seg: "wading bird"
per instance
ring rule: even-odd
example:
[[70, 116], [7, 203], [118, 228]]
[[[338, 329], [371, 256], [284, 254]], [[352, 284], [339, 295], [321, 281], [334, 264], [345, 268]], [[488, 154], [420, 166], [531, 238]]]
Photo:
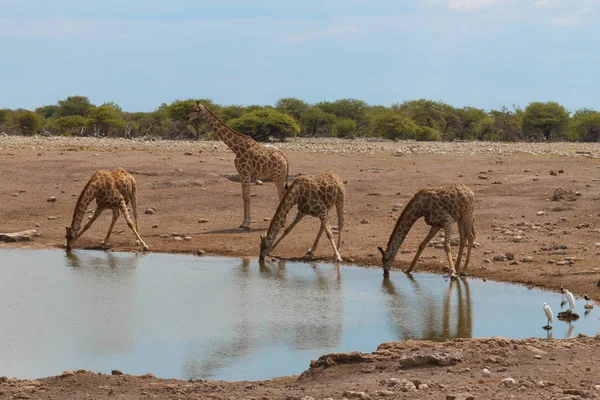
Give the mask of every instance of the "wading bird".
[[547, 304], [548, 303], [543, 303], [543, 309], [547, 318], [547, 325], [542, 328], [548, 330], [552, 329], [551, 322], [553, 322], [554, 316], [553, 318], [553, 313], [551, 309]]

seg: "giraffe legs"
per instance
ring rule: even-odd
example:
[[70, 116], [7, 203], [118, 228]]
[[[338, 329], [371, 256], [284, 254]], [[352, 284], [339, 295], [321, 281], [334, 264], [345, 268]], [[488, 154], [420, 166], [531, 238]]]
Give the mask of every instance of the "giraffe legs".
[[418, 259], [428, 243], [437, 233], [440, 229], [441, 228], [437, 227], [432, 226], [428, 234], [425, 238], [419, 245], [417, 252], [414, 257], [409, 266], [404, 272], [406, 273], [410, 273], [414, 268]]
[[326, 234], [326, 235], [330, 242], [333, 248], [335, 256], [336, 261], [340, 262], [341, 260], [342, 262], [342, 258], [335, 244], [335, 242], [333, 238], [333, 234], [330, 227], [329, 223], [325, 217], [324, 221], [322, 221], [322, 226], [324, 223], [324, 227]]
[[294, 227], [306, 214], [304, 214], [300, 212], [299, 211], [295, 218], [290, 225], [286, 227], [282, 234], [279, 238], [273, 245], [271, 249], [271, 251], [281, 242], [283, 238], [287, 236], [289, 233]]
[[467, 274], [463, 272], [459, 272], [461, 271], [461, 261], [464, 249], [466, 237], [466, 222], [462, 221], [458, 223], [459, 233], [459, 246], [457, 258], [455, 266], [460, 275], [463, 276]]
[[447, 225], [444, 228], [445, 233], [444, 244], [444, 250], [446, 253], [447, 259], [450, 267], [451, 273], [451, 279], [457, 279], [457, 276], [456, 271], [452, 257], [451, 246], [450, 244], [451, 228], [449, 224], [445, 224]]
[[467, 245], [467, 252], [465, 262], [462, 271], [461, 275], [467, 275], [468, 267], [470, 259], [472, 246], [473, 246], [473, 242], [475, 237], [475, 233], [473, 225], [473, 224], [472, 220], [469, 225], [466, 227]]
[[102, 207], [98, 206], [94, 213], [92, 217], [80, 231], [74, 239], [74, 241], [76, 240], [83, 235], [84, 232], [88, 230], [93, 223], [101, 214], [105, 209], [106, 208]]
[[340, 250], [341, 246], [341, 239], [343, 228], [344, 222], [343, 213], [344, 203], [343, 199], [342, 199], [335, 203], [337, 213], [338, 221], [338, 234], [337, 247], [338, 251]]
[[134, 224], [130, 217], [124, 200], [121, 200], [119, 207], [121, 212], [124, 216], [129, 227], [134, 233], [137, 238], [141, 244], [144, 251], [147, 251], [149, 248], [142, 239], [134, 225]]
[[112, 208], [113, 214], [113, 216], [111, 224], [106, 236], [103, 242], [102, 243], [103, 246], [107, 246], [107, 245], [115, 224], [118, 218], [119, 214], [119, 209], [117, 208]]
[[250, 229], [251, 220], [250, 213], [250, 199], [251, 195], [250, 190], [251, 184], [251, 180], [250, 176], [247, 177], [242, 175], [241, 179], [242, 185], [242, 195], [244, 207], [244, 217], [242, 223], [239, 227], [243, 229]]
[[320, 240], [322, 234], [325, 228], [323, 221], [322, 221], [318, 232], [314, 242], [310, 249], [309, 248], [304, 257], [308, 258], [312, 258], [315, 251]]

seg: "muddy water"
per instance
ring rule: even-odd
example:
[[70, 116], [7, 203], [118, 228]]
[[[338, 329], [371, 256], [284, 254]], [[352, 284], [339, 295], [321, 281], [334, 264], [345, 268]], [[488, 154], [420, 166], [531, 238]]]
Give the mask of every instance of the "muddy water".
[[[560, 310], [561, 295], [517, 286], [471, 279], [451, 282], [439, 275], [417, 274], [411, 279], [400, 273], [393, 273], [391, 279], [384, 281], [380, 270], [335, 265], [273, 262], [260, 265], [254, 260], [248, 260], [177, 255], [116, 253], [93, 251], [75, 251], [69, 258], [63, 251], [0, 249], [0, 375], [32, 378], [58, 374], [64, 370], [83, 369], [106, 373], [114, 369], [133, 374], [151, 373], [157, 376], [190, 379], [254, 380], [299, 373], [308, 368], [310, 361], [325, 353], [357, 350], [371, 352], [382, 342], [412, 338], [437, 340], [456, 337], [547, 337], [542, 302], [550, 304], [556, 314]], [[582, 317], [571, 324], [556, 320], [551, 334], [557, 339], [584, 333], [590, 335], [600, 333], [598, 306], [585, 316], [582, 300], [578, 300], [576, 310]]]

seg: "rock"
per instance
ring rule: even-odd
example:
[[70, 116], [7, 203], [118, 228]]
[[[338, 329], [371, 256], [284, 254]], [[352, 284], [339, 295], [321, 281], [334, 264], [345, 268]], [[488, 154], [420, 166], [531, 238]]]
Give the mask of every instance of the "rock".
[[370, 223], [369, 220], [365, 219], [364, 219], [359, 222], [362, 224], [368, 224]]
[[187, 241], [191, 241], [192, 239], [192, 237], [190, 236], [185, 236], [184, 235], [183, 240]]
[[521, 262], [527, 263], [530, 263], [534, 260], [532, 256], [527, 256], [523, 258], [522, 257]]
[[375, 393], [380, 396], [383, 397], [391, 396], [395, 395], [395, 392], [388, 390], [376, 390]]
[[418, 385], [418, 389], [421, 390], [429, 390], [429, 385], [424, 383], [420, 385]]
[[255, 182], [255, 185], [263, 185], [263, 181], [257, 179]]
[[51, 196], [49, 197], [48, 197], [46, 201], [49, 202], [56, 202], [56, 198], [55, 196]]
[[46, 219], [51, 220], [55, 220], [61, 218], [61, 216], [48, 216], [48, 218]]
[[205, 254], [207, 253], [203, 250], [201, 249], [197, 249], [199, 250], [196, 250], [194, 254], [198, 256], [200, 256]]
[[511, 378], [503, 378], [502, 380], [502, 384], [508, 387], [512, 387], [516, 385], [516, 383], [515, 379]]
[[40, 236], [39, 231], [35, 230], [28, 230], [19, 232], [11, 233], [0, 233], [0, 241], [7, 242], [14, 242], [31, 241], [32, 238]]
[[505, 253], [505, 256], [507, 260], [511, 261], [515, 259], [514, 254], [510, 252], [506, 252], [508, 253]]
[[207, 219], [202, 218], [204, 219], [200, 219], [199, 218], [198, 223], [205, 223], [209, 222], [209, 220]]
[[493, 261], [507, 261], [508, 258], [504, 255], [497, 255], [493, 257]]
[[154, 209], [150, 208], [146, 208], [148, 209], [145, 209], [144, 213], [150, 215], [154, 214], [155, 213]]
[[555, 170], [550, 170], [550, 175], [555, 176], [557, 175], [557, 172], [553, 171]]
[[403, 204], [398, 203], [396, 204], [392, 207], [392, 211], [397, 211], [401, 210], [403, 206], [401, 205]]
[[401, 368], [406, 369], [410, 368], [414, 368], [426, 365], [446, 366], [455, 365], [462, 359], [457, 355], [449, 353], [428, 353], [426, 354], [415, 354], [401, 357], [399, 361]]
[[356, 398], [363, 400], [368, 400], [372, 399], [372, 397], [364, 392], [350, 391], [345, 391], [342, 396], [349, 399]]
[[482, 377], [490, 377], [491, 375], [491, 373], [489, 369], [485, 368], [483, 368], [482, 371]]
[[583, 398], [589, 398], [594, 397], [594, 395], [588, 391], [579, 389], [565, 389], [564, 391], [563, 389], [563, 394], [578, 396], [582, 397]]
[[183, 239], [183, 238], [179, 236], [176, 236], [172, 238], [176, 241], [182, 241]]
[[375, 372], [376, 368], [374, 365], [367, 365], [361, 369], [361, 372], [366, 373], [370, 373]]
[[159, 226], [156, 224], [152, 225], [153, 230], [154, 229], [157, 229]]
[[111, 371], [111, 375], [123, 375], [123, 372], [119, 370], [118, 370], [115, 369]]
[[192, 154], [192, 152], [187, 151], [183, 153], [185, 154], [183, 155], [187, 156], [191, 156]]
[[537, 214], [537, 216], [542, 216], [546, 213], [543, 211], [538, 211]]
[[75, 375], [75, 372], [73, 371], [64, 371], [61, 375], [60, 377], [66, 377]]

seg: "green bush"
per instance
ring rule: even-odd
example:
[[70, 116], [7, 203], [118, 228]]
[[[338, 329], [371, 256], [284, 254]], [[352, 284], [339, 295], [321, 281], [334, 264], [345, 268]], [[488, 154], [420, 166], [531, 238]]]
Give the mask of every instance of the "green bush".
[[229, 126], [234, 129], [240, 132], [248, 135], [258, 141], [267, 141], [271, 137], [277, 140], [285, 140], [285, 138], [294, 137], [300, 132], [300, 127], [296, 121], [289, 115], [270, 109], [261, 109], [244, 114], [242, 117], [236, 118], [229, 121]]

